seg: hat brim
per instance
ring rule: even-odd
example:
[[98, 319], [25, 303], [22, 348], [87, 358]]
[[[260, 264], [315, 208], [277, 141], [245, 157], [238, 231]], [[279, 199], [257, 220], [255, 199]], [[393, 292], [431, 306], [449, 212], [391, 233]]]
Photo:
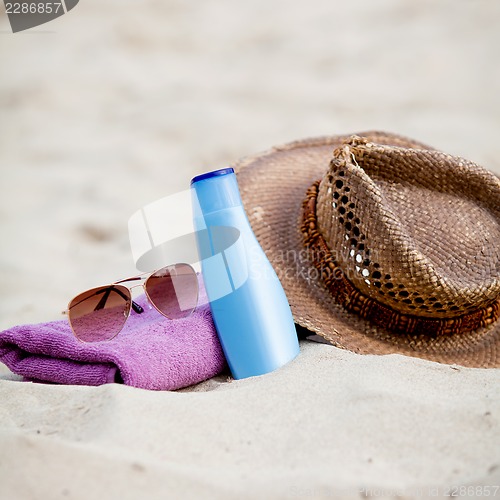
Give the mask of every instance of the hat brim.
[[[328, 167], [334, 149], [352, 135], [334, 136], [303, 140], [276, 147], [264, 153], [244, 159], [232, 166], [236, 172], [242, 200], [255, 235], [274, 268], [284, 288], [296, 323], [321, 336], [336, 346], [358, 353], [380, 355], [397, 353], [448, 364], [457, 364], [470, 367], [500, 367], [500, 321], [488, 326], [469, 333], [431, 338], [427, 336], [396, 333], [374, 326], [367, 321], [345, 310], [334, 302], [312, 263], [307, 257], [300, 228], [302, 213], [302, 203], [310, 186], [323, 177]], [[422, 144], [397, 135], [378, 132], [365, 132], [355, 134], [365, 137], [370, 141], [388, 145], [432, 149]]]

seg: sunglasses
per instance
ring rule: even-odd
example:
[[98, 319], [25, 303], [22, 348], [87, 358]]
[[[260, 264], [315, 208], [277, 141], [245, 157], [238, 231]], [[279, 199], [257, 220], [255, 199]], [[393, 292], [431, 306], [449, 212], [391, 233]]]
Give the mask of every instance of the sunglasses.
[[[73, 332], [77, 339], [83, 342], [94, 342], [110, 340], [116, 336], [122, 329], [130, 314], [131, 309], [140, 314], [145, 311], [142, 307], [132, 300], [131, 289], [139, 286], [143, 287], [146, 297], [159, 313], [172, 320], [184, 318], [190, 315], [197, 306], [199, 289], [197, 276], [195, 270], [188, 264], [181, 263], [167, 266], [151, 273], [147, 273], [121, 280], [108, 285], [90, 289], [76, 296], [69, 302], [67, 312], [69, 322]], [[143, 283], [131, 286], [124, 286], [123, 283], [139, 280]]]

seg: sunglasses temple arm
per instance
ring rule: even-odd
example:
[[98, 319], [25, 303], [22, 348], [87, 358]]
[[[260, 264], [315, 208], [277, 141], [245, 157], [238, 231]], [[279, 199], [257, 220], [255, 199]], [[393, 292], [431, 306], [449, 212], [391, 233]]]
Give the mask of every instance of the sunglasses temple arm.
[[[94, 310], [98, 310], [104, 308], [105, 305], [111, 291], [118, 293], [122, 298], [128, 301], [129, 299], [121, 290], [114, 288], [111, 288], [107, 289], [103, 296]], [[134, 301], [132, 299], [132, 307], [135, 312], [139, 314], [145, 311], [144, 310], [139, 304], [138, 304]]]
[[[144, 310], [139, 304], [132, 300], [131, 305], [132, 303], [132, 308], [136, 313], [140, 314], [145, 311]], [[111, 290], [117, 292], [120, 296], [126, 300], [128, 300], [128, 297], [119, 290], [114, 288]], [[106, 299], [107, 301], [107, 296]]]
[[[134, 301], [132, 299], [132, 308], [135, 312], [139, 314], [145, 311], [144, 310], [139, 304], [138, 304]], [[124, 279], [116, 282], [116, 284], [118, 284], [124, 282], [140, 280], [143, 280], [142, 275], [138, 276]]]
[[[113, 288], [109, 288], [111, 289], [107, 289], [104, 291], [104, 295], [101, 298], [99, 302], [94, 309], [94, 311], [100, 310], [104, 308], [108, 299], [111, 290], [113, 290]], [[118, 292], [122, 295], [124, 295], [120, 293], [121, 292]]]
[[139, 314], [145, 311], [144, 310], [139, 304], [138, 304], [134, 301], [132, 301], [132, 308], [135, 312]]

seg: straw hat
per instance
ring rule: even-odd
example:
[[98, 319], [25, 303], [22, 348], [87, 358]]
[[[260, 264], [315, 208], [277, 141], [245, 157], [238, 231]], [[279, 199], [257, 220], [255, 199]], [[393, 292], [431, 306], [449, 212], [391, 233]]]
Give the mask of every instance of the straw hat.
[[336, 346], [365, 354], [399, 353], [446, 363], [475, 367], [500, 367], [500, 180], [494, 174], [467, 160], [442, 153], [420, 143], [388, 133], [369, 132], [352, 136], [333, 136], [294, 142], [244, 160], [235, 165], [242, 199], [253, 230], [283, 284], [296, 323], [318, 334]]

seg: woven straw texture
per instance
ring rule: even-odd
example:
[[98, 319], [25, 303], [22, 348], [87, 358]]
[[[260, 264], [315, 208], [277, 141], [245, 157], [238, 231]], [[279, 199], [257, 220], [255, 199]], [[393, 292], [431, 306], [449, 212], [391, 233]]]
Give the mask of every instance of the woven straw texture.
[[[400, 353], [441, 362], [476, 367], [500, 367], [500, 325], [498, 320], [500, 291], [500, 181], [493, 174], [466, 160], [441, 153], [423, 144], [396, 135], [379, 132], [364, 132], [356, 136], [335, 136], [294, 142], [235, 164], [244, 205], [255, 234], [275, 269], [284, 287], [297, 323], [321, 335], [334, 345], [364, 354]], [[320, 180], [316, 195], [317, 230], [330, 254], [333, 266], [338, 266], [359, 295], [404, 318], [420, 318], [455, 325], [447, 330], [388, 328], [346, 309], [326, 281], [327, 276], [305, 245], [303, 204], [312, 185]], [[479, 325], [471, 321], [463, 321], [464, 314], [480, 319]]]

